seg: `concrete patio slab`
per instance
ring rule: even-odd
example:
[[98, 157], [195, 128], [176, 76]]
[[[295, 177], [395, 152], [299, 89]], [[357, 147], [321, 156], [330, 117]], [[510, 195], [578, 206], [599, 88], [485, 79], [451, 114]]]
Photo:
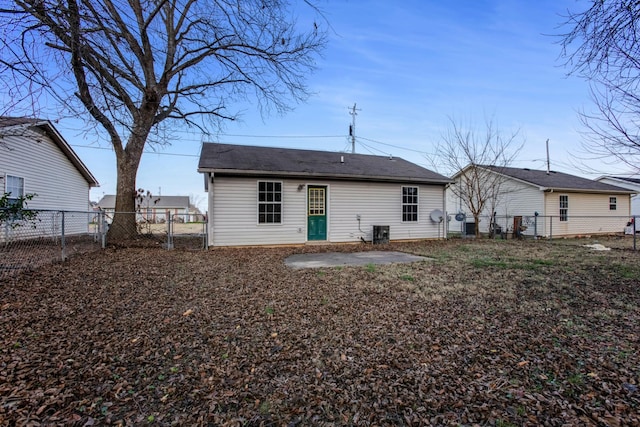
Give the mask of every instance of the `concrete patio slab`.
[[290, 256], [285, 259], [285, 265], [295, 269], [346, 266], [351, 266], [375, 264], [408, 263], [431, 260], [430, 258], [394, 251], [366, 251], [368, 252], [346, 253], [331, 252], [325, 253], [295, 254]]

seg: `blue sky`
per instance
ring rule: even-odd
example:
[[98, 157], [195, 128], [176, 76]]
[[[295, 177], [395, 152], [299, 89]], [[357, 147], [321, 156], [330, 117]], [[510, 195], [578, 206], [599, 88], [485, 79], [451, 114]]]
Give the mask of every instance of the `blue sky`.
[[[575, 77], [568, 77], [559, 57], [560, 47], [554, 37], [567, 9], [583, 7], [584, 3], [571, 0], [516, 1], [484, 0], [446, 2], [422, 0], [395, 2], [384, 0], [320, 0], [320, 6], [332, 27], [328, 46], [317, 62], [318, 70], [306, 81], [314, 96], [284, 116], [261, 117], [252, 104], [235, 104], [236, 109], [244, 112], [241, 121], [227, 124], [223, 132], [215, 137], [205, 137], [193, 131], [178, 132], [172, 145], [144, 155], [139, 169], [137, 185], [155, 194], [176, 195], [194, 195], [204, 208], [205, 197], [203, 179], [197, 172], [198, 155], [203, 141], [349, 152], [348, 128], [352, 118], [348, 110], [357, 102], [356, 134], [358, 138], [355, 152], [400, 157], [430, 168], [428, 156], [433, 156], [436, 145], [449, 125], [449, 118], [474, 123], [482, 130], [485, 117], [491, 117], [505, 135], [518, 130], [526, 143], [513, 166], [545, 169], [545, 140], [550, 139], [551, 169], [593, 178], [605, 173], [620, 174], [629, 172], [604, 163], [590, 162], [598, 170], [588, 174], [576, 165], [576, 156], [583, 156], [578, 111], [591, 108], [587, 83]], [[116, 192], [115, 158], [105, 142], [101, 148], [87, 148], [88, 143], [73, 122], [62, 121], [56, 125], [101, 183], [91, 194], [92, 201]]]

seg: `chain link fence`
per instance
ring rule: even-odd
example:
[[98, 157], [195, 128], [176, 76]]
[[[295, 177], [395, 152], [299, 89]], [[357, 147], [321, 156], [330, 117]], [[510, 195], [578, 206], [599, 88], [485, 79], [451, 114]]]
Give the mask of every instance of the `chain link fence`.
[[[108, 214], [103, 211], [80, 212], [70, 211], [24, 210], [19, 213], [1, 216], [4, 220], [0, 221], [0, 282], [16, 274], [56, 262], [61, 262], [74, 255], [98, 250], [109, 246], [108, 231], [112, 225], [113, 213]], [[176, 249], [199, 250], [207, 248], [206, 217], [200, 214], [172, 214], [155, 221], [147, 221], [137, 213], [132, 213], [136, 218], [136, 236], [124, 244], [130, 246], [158, 246], [168, 249]]]
[[620, 216], [547, 216], [532, 215], [512, 216], [480, 216], [477, 225], [472, 216], [458, 215], [447, 215], [447, 236], [452, 237], [472, 238], [476, 236], [476, 228], [478, 228], [481, 237], [508, 239], [518, 238], [523, 239], [596, 238], [606, 238], [617, 241], [617, 247], [636, 249], [640, 244], [637, 240], [640, 227], [636, 227], [637, 221], [640, 217]]
[[[138, 212], [123, 213], [123, 215], [135, 215], [136, 236], [133, 240], [129, 240], [124, 243], [130, 246], [160, 246], [167, 249], [176, 249], [199, 250], [207, 248], [206, 217], [201, 214], [170, 214], [151, 219]], [[113, 219], [116, 213], [110, 212], [103, 215], [104, 227], [106, 231], [115, 226]], [[110, 244], [107, 239], [106, 244]]]
[[74, 254], [90, 252], [100, 249], [103, 245], [98, 217], [95, 212], [56, 211], [40, 210], [22, 210], [21, 212], [3, 216], [4, 220], [0, 222], [0, 281], [19, 272], [26, 271], [58, 261], [63, 261]]

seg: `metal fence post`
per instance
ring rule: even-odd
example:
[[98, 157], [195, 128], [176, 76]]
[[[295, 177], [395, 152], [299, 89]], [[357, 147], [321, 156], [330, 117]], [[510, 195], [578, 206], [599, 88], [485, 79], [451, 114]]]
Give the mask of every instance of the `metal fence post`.
[[169, 250], [173, 249], [173, 232], [172, 228], [173, 216], [171, 215], [170, 214], [167, 223], [167, 249]]
[[631, 218], [633, 218], [633, 249], [635, 252], [636, 248], [636, 225], [637, 217], [635, 216]]
[[61, 251], [62, 261], [66, 261], [66, 252], [65, 231], [65, 211], [61, 211]]
[[553, 227], [553, 216], [549, 216], [549, 226], [550, 224], [549, 238], [552, 239], [553, 237], [552, 229]]

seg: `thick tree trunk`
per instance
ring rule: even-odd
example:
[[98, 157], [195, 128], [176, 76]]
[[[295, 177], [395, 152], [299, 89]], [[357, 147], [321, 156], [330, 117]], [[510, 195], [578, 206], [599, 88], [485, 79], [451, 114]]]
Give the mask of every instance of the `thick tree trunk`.
[[135, 204], [136, 192], [136, 187], [135, 183], [137, 170], [128, 166], [128, 162], [122, 165], [118, 161], [117, 185], [115, 213], [106, 238], [111, 242], [131, 239], [137, 237], [136, 214], [136, 208]]
[[148, 132], [137, 132], [138, 137], [133, 136], [129, 139], [126, 150], [116, 151], [117, 169], [117, 185], [115, 211], [114, 217], [107, 234], [107, 241], [112, 242], [132, 239], [137, 237], [138, 233], [136, 220], [137, 216], [136, 207], [136, 179], [138, 168]]

